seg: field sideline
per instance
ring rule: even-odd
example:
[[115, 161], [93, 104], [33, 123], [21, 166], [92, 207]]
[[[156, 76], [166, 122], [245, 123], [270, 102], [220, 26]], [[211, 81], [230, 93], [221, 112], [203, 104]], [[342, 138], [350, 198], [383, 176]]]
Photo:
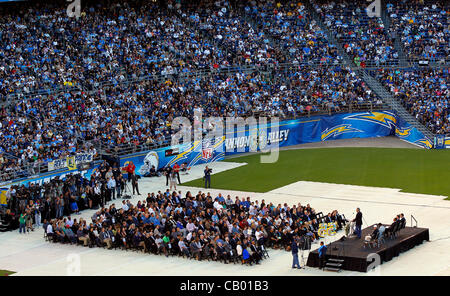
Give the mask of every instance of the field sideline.
[[[299, 181], [311, 181], [342, 184], [394, 188], [400, 189], [404, 192], [437, 195], [450, 196], [450, 150], [437, 150], [386, 148], [359, 148], [327, 148], [288, 150], [281, 151], [277, 162], [270, 164], [260, 163], [260, 155], [256, 154], [239, 157], [227, 161], [248, 163], [246, 165], [230, 170], [214, 174], [211, 182], [213, 188], [257, 192], [266, 192]], [[182, 184], [186, 186], [201, 187], [205, 186], [201, 178]]]

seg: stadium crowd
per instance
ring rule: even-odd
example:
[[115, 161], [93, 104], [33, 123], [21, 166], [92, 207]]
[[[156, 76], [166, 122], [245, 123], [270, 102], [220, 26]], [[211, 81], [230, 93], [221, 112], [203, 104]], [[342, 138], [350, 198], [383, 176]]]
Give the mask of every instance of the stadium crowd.
[[401, 38], [405, 52], [410, 60], [421, 60], [437, 61], [444, 58], [447, 59], [450, 52], [449, 41], [449, 15], [450, 7], [448, 1], [434, 1], [415, 0], [411, 1], [400, 1], [387, 4], [387, 12], [389, 13], [391, 21], [390, 31]]
[[449, 77], [449, 68], [444, 69], [428, 70], [397, 70], [381, 69], [373, 73], [394, 95], [395, 97], [399, 99], [408, 110], [412, 114], [432, 131], [438, 134], [450, 134], [450, 91], [448, 87]]
[[[182, 116], [193, 118], [194, 109], [202, 109], [204, 116], [252, 116], [255, 112], [286, 118], [326, 111], [338, 112], [349, 109], [350, 104], [355, 111], [362, 104], [380, 105], [382, 102], [349, 67], [325, 66], [323, 67], [299, 67], [285, 71], [274, 71], [270, 80], [263, 74], [257, 72], [228, 74], [222, 73], [181, 81], [168, 79], [164, 81], [148, 80], [137, 83], [106, 87], [91, 93], [81, 91], [63, 92], [53, 95], [41, 95], [23, 100], [15, 106], [2, 109], [0, 125], [4, 127], [0, 132], [0, 151], [4, 153], [2, 164], [5, 172], [27, 164], [46, 163], [51, 160], [58, 159], [77, 152], [97, 153], [94, 147], [85, 143], [102, 143], [108, 147], [128, 147], [134, 152], [140, 144], [148, 147], [165, 144], [170, 138], [170, 124], [175, 117]], [[8, 179], [12, 173], [4, 176]]]
[[[50, 161], [80, 152], [96, 154], [99, 144], [118, 150], [121, 146], [135, 152], [141, 144], [150, 147], [166, 144], [171, 134], [170, 122], [177, 116], [192, 118], [194, 110], [203, 109], [204, 116], [248, 116], [261, 113], [287, 118], [313, 113], [346, 111], [364, 104], [379, 106], [382, 102], [350, 68], [342, 66], [336, 47], [327, 41], [326, 34], [318, 25], [302, 3], [293, 1], [255, 1], [249, 2], [231, 1], [189, 2], [181, 6], [170, 0], [164, 8], [152, 1], [124, 2], [113, 0], [106, 3], [89, 2], [83, 9], [80, 18], [68, 18], [65, 7], [39, 3], [14, 10], [5, 10], [0, 5], [0, 97], [17, 92], [25, 93], [15, 104], [0, 109], [0, 179], [7, 180], [32, 173]], [[317, 0], [312, 4], [328, 28], [333, 29], [356, 64], [362, 66], [369, 62], [378, 65], [396, 60], [397, 56], [380, 18], [369, 18], [361, 5], [366, 1], [323, 3]], [[393, 31], [401, 31], [413, 55], [435, 52], [437, 56], [448, 56], [447, 6], [440, 2], [407, 5], [404, 1], [398, 4], [387, 6], [391, 15]], [[435, 132], [447, 133], [446, 92], [436, 98], [431, 91], [426, 99], [407, 107]], [[232, 73], [224, 70], [237, 65], [264, 66], [258, 71], [252, 72], [239, 69]], [[31, 92], [41, 89], [49, 91], [63, 85], [74, 87], [49, 94], [36, 94]], [[208, 74], [179, 79], [179, 73], [192, 73], [209, 68]], [[425, 84], [436, 84], [432, 77], [424, 75]], [[448, 80], [445, 74], [440, 82], [442, 90]], [[430, 19], [438, 19], [435, 25]]]
[[65, 85], [82, 87], [84, 90], [98, 88], [104, 83], [116, 84], [123, 80], [152, 75], [170, 75], [202, 69], [227, 66], [231, 63], [221, 48], [208, 42], [197, 28], [189, 26], [179, 18], [173, 10], [165, 9], [151, 1], [126, 2], [114, 1], [109, 5], [93, 5], [82, 10], [80, 20], [75, 20], [67, 16], [65, 6], [39, 4], [26, 10], [0, 12], [4, 16], [0, 22], [0, 94], [5, 95], [15, 92], [28, 92], [59, 87]]
[[283, 51], [288, 52], [288, 59], [294, 64], [309, 64], [338, 63], [343, 59], [338, 54], [336, 47], [328, 42], [326, 38], [326, 34], [311, 17], [305, 7], [301, 2], [293, 1], [288, 1], [284, 3], [269, 1], [260, 1], [251, 3], [245, 7], [245, 13], [255, 19], [262, 31], [267, 31], [276, 40], [280, 40]]
[[352, 1], [348, 2], [343, 0], [333, 1], [332, 2], [316, 0], [312, 1], [314, 8], [330, 31], [334, 32], [335, 36], [341, 43], [346, 52], [352, 59], [355, 64], [362, 67], [369, 65], [373, 65], [394, 64], [398, 63], [398, 54], [391, 39], [387, 33], [384, 23], [380, 17], [369, 17], [365, 8], [368, 2], [364, 0]]

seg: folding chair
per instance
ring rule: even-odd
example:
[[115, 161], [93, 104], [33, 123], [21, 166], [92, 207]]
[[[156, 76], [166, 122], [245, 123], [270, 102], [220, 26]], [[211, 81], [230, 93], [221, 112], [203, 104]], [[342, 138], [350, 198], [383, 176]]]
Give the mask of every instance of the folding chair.
[[265, 245], [260, 245], [260, 248], [263, 259], [269, 258], [270, 257], [267, 250], [264, 246]]

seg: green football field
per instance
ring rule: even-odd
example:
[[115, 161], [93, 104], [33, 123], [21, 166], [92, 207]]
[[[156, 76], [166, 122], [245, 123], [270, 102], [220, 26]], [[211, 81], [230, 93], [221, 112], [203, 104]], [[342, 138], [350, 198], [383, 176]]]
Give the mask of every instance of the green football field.
[[0, 270], [0, 276], [8, 276], [15, 273], [15, 272], [10, 271], [6, 270]]
[[[225, 160], [232, 162], [245, 162], [247, 165], [212, 175], [212, 188], [257, 192], [265, 192], [299, 181], [311, 181], [344, 184], [394, 188], [398, 188], [405, 192], [450, 196], [450, 150], [437, 150], [388, 148], [322, 148], [320, 149], [304, 149], [280, 151], [278, 162], [268, 164], [260, 163], [260, 155], [256, 154]], [[181, 184], [187, 186], [204, 187], [202, 178]]]

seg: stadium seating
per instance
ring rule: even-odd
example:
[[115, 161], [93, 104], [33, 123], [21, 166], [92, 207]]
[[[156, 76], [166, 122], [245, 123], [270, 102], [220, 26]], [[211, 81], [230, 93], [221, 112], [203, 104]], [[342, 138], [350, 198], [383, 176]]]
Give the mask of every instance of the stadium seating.
[[373, 65], [393, 65], [398, 64], [398, 54], [394, 47], [393, 43], [388, 35], [381, 17], [369, 17], [365, 8], [367, 1], [359, 0], [357, 1], [335, 1], [331, 2], [321, 1], [314, 1], [314, 7], [330, 31], [334, 32], [335, 36], [341, 43], [346, 52], [352, 59], [355, 64], [363, 67]]
[[387, 11], [390, 15], [391, 21], [390, 31], [398, 34], [401, 39], [405, 51], [410, 60], [426, 60], [434, 62], [443, 59], [448, 59], [449, 53], [449, 31], [448, 24], [450, 7], [448, 1], [400, 1], [387, 4]]
[[[367, 106], [382, 106], [383, 100], [368, 87], [360, 73], [346, 66], [335, 45], [326, 40], [331, 31], [357, 66], [397, 66], [398, 55], [389, 36], [394, 31], [400, 33], [406, 51], [411, 59], [432, 57], [438, 59], [448, 56], [448, 3], [437, 0], [419, 4], [403, 1], [386, 6], [392, 23], [387, 31], [381, 18], [369, 18], [364, 8], [366, 1], [310, 1], [329, 31], [320, 28], [306, 4], [294, 1], [233, 1], [236, 5], [210, 1], [186, 1], [183, 6], [168, 2], [165, 8], [152, 1], [113, 1], [109, 4], [88, 2], [79, 19], [68, 18], [65, 6], [52, 3], [37, 5], [26, 3], [17, 4], [16, 9], [0, 9], [0, 101], [6, 102], [0, 109], [0, 180], [10, 180], [41, 172], [49, 161], [79, 152], [91, 152], [95, 154], [101, 150], [124, 153], [148, 149], [167, 144], [171, 136], [170, 122], [177, 116], [191, 117], [195, 108], [203, 107], [204, 116], [246, 116], [263, 114], [289, 118], [306, 115], [357, 110]], [[373, 76], [379, 78], [391, 89], [395, 83], [402, 91], [395, 94], [416, 117], [434, 132], [448, 134], [448, 70], [428, 70], [429, 75], [413, 71], [400, 70], [392, 74], [395, 79], [389, 82], [378, 72]], [[417, 90], [416, 84], [402, 75], [412, 75], [426, 87], [420, 96], [410, 93], [407, 87]], [[387, 68], [381, 70], [383, 74], [393, 72]], [[439, 91], [432, 91], [431, 87], [439, 87]]]
[[372, 74], [382, 82], [403, 104], [408, 110], [412, 114], [422, 123], [435, 133], [440, 134], [446, 134], [450, 133], [450, 107], [448, 99], [450, 96], [450, 90], [448, 89], [449, 73], [449, 69], [423, 70], [412, 69], [408, 70], [379, 69], [378, 71], [373, 71]]
[[336, 47], [328, 43], [326, 38], [326, 34], [311, 17], [303, 4], [296, 1], [289, 1], [283, 4], [271, 1], [258, 2], [255, 6], [248, 6], [245, 8], [246, 14], [251, 15], [257, 22], [264, 31], [266, 31], [277, 40], [280, 40], [283, 49], [289, 54], [288, 57], [291, 62], [299, 64], [305, 63], [308, 64], [331, 63], [338, 62], [341, 58], [338, 54]]

